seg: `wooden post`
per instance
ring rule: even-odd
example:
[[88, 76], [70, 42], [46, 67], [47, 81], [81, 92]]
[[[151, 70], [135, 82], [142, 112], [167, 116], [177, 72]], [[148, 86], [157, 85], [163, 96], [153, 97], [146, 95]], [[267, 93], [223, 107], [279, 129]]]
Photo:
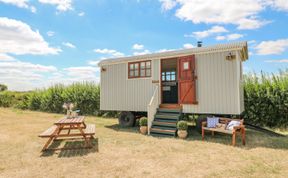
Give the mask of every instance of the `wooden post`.
[[246, 133], [244, 126], [241, 130], [242, 136], [242, 144], [245, 145], [246, 143], [246, 142], [245, 138], [246, 140], [245, 136], [246, 137], [245, 133], [246, 135], [245, 131]]
[[236, 140], [236, 130], [234, 128], [232, 136], [232, 145], [235, 146]]
[[202, 139], [204, 142], [205, 131], [202, 125]]

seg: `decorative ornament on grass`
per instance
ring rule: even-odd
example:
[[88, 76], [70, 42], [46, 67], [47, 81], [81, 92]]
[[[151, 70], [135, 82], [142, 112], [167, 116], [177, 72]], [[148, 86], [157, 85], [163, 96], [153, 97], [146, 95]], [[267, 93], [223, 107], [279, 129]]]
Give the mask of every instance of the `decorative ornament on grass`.
[[67, 110], [66, 116], [68, 117], [66, 118], [73, 118], [77, 117], [77, 112], [73, 111], [73, 110], [75, 106], [73, 103], [69, 102], [65, 103], [64, 103], [62, 107]]

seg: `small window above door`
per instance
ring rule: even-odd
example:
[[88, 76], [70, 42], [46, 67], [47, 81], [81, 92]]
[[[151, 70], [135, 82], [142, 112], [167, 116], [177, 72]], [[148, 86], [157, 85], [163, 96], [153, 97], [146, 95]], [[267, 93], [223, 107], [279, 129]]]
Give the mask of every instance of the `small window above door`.
[[176, 81], [176, 72], [174, 71], [168, 71], [166, 72], [162, 72], [162, 81], [166, 81], [164, 82], [171, 81]]

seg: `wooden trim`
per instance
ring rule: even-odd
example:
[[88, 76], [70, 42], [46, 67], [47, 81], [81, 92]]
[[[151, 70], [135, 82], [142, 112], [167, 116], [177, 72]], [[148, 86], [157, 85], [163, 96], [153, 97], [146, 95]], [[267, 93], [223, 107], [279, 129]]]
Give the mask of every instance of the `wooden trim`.
[[[128, 62], [128, 79], [146, 78], [150, 78], [152, 75], [152, 60], [144, 60], [144, 61]], [[130, 65], [132, 64], [138, 64], [138, 76], [134, 76], [130, 76]], [[144, 62], [145, 64], [145, 76], [141, 76], [141, 63]], [[150, 76], [147, 76], [146, 71], [147, 73], [147, 69], [150, 69]], [[147, 68], [146, 63], [149, 62], [150, 62], [150, 68]], [[136, 71], [134, 67], [134, 75], [135, 75], [135, 71]]]

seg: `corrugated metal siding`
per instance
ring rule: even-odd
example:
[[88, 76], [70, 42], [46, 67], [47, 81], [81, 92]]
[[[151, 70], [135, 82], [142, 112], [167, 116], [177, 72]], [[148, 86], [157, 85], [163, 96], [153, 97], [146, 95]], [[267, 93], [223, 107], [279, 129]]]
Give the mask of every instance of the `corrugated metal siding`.
[[238, 112], [242, 113], [245, 109], [244, 102], [244, 85], [243, 70], [243, 63], [240, 58], [240, 56], [238, 56], [239, 74], [239, 93], [240, 111]]
[[196, 55], [196, 67], [198, 79], [197, 82], [197, 93], [198, 105], [183, 105], [183, 113], [200, 113], [223, 114], [239, 114], [239, 80], [237, 77], [237, 60], [229, 61], [225, 59], [227, 54], [222, 52], [223, 53], [204, 54]]
[[[197, 82], [197, 93], [198, 105], [183, 105], [183, 113], [200, 113], [223, 114], [240, 114], [244, 108], [242, 110], [241, 91], [242, 91], [239, 80], [239, 62], [237, 65], [237, 60], [227, 61], [226, 59], [227, 52], [217, 52], [219, 53], [200, 54], [196, 55], [196, 67], [198, 79]], [[100, 106], [101, 110], [135, 111], [147, 111], [147, 106], [153, 94], [155, 84], [152, 84], [152, 80], [160, 80], [160, 60], [152, 60], [152, 77], [148, 79], [128, 79], [127, 74], [127, 63], [123, 63], [103, 66], [106, 70], [105, 72], [101, 72], [101, 91]]]
[[137, 111], [147, 111], [147, 106], [153, 94], [155, 84], [152, 84], [152, 80], [159, 80], [159, 60], [152, 61], [152, 78], [132, 79], [128, 79], [128, 70], [127, 63], [103, 66], [106, 70], [105, 72], [101, 72], [101, 84], [100, 105], [100, 110]]

